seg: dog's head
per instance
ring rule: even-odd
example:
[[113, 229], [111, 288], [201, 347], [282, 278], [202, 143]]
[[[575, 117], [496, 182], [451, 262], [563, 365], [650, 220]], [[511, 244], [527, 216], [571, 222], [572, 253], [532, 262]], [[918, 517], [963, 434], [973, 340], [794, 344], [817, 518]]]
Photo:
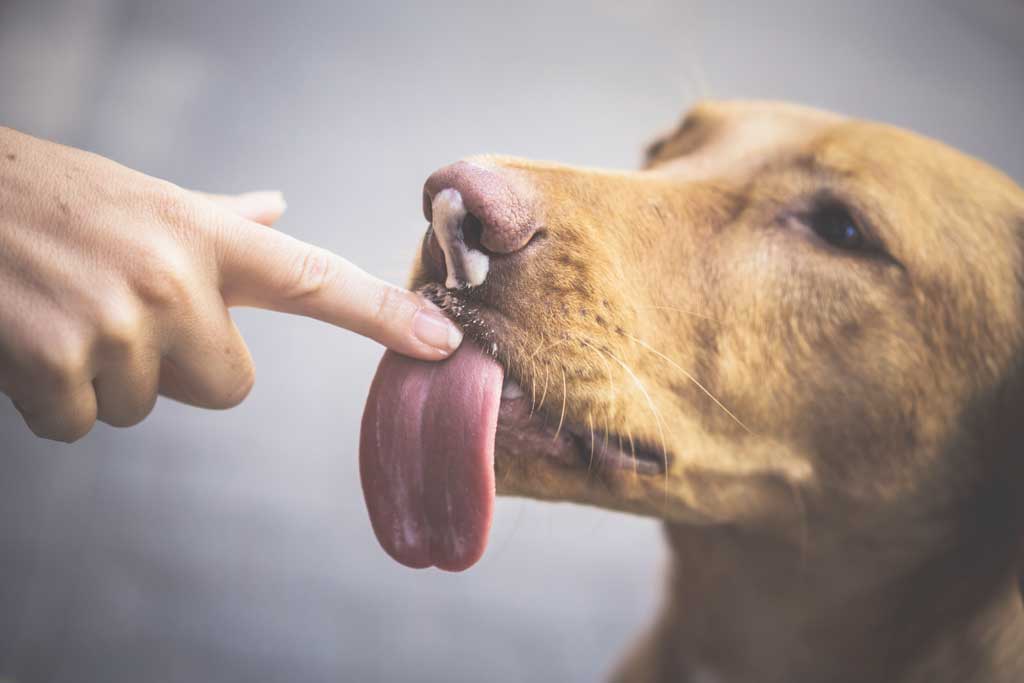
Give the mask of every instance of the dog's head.
[[1015, 416], [998, 410], [1015, 387], [1022, 340], [1021, 239], [1024, 193], [1001, 173], [937, 142], [894, 128], [780, 103], [704, 103], [690, 112], [676, 129], [650, 146], [643, 171], [613, 172], [491, 156], [470, 158], [433, 174], [424, 188], [427, 217], [433, 220], [411, 283], [448, 311], [504, 368], [506, 383], [497, 424], [495, 468], [499, 493], [581, 502], [689, 523], [737, 523], [787, 528], [811, 510], [844, 524], [870, 525], [886, 519], [930, 517], [972, 495], [1003, 466], [1000, 445]]

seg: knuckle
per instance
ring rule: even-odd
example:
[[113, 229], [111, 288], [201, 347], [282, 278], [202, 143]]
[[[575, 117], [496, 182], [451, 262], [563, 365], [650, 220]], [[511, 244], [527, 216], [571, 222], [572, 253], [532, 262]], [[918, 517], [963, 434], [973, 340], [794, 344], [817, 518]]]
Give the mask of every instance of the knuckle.
[[154, 179], [145, 191], [145, 200], [153, 212], [165, 223], [175, 228], [184, 228], [192, 224], [194, 220], [194, 211], [186, 191], [170, 182]]
[[173, 247], [161, 248], [153, 246], [141, 250], [137, 257], [135, 284], [136, 294], [146, 306], [162, 310], [179, 307], [190, 301], [193, 282], [187, 260]]
[[68, 333], [57, 333], [45, 340], [37, 343], [29, 351], [29, 363], [32, 369], [32, 380], [39, 388], [59, 393], [72, 388], [78, 384], [87, 366], [88, 354], [87, 345], [78, 337]]
[[284, 285], [285, 296], [297, 300], [314, 298], [323, 293], [339, 276], [339, 271], [336, 266], [334, 256], [325, 249], [313, 246], [304, 251], [303, 255], [296, 260], [288, 280]]
[[130, 355], [140, 342], [143, 331], [143, 318], [137, 307], [129, 302], [115, 300], [103, 303], [97, 314], [97, 320], [99, 344], [105, 353], [112, 354], [121, 357]]

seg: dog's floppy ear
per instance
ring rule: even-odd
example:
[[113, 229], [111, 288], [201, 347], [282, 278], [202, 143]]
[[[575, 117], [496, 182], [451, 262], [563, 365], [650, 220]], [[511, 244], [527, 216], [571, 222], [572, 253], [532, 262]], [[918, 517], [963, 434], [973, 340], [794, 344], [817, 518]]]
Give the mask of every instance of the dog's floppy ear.
[[644, 149], [641, 164], [641, 168], [650, 168], [662, 153], [669, 142], [670, 142], [675, 131], [671, 131], [659, 135], [648, 143]]
[[682, 156], [696, 149], [712, 135], [714, 126], [718, 118], [711, 113], [708, 106], [704, 104], [698, 104], [693, 107], [672, 130], [658, 136], [648, 144], [645, 150], [642, 167], [647, 169], [659, 161]]

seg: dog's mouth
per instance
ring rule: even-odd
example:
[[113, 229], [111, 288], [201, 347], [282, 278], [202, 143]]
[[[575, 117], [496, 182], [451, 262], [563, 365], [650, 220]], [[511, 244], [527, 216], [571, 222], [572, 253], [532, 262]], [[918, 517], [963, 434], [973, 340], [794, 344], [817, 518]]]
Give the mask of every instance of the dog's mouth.
[[596, 429], [591, 424], [581, 424], [561, 414], [553, 415], [538, 410], [515, 380], [506, 377], [503, 386], [495, 442], [496, 457], [520, 458], [543, 458], [554, 465], [572, 468], [584, 467], [590, 472], [626, 471], [641, 475], [663, 474], [667, 458], [662, 452], [634, 439]]
[[446, 312], [463, 327], [468, 338], [496, 359], [503, 368], [503, 381], [497, 428], [495, 453], [497, 457], [543, 458], [555, 464], [575, 468], [583, 465], [590, 471], [624, 470], [640, 474], [662, 474], [667, 466], [667, 456], [663, 451], [628, 435], [611, 433], [575, 416], [562, 404], [544, 407], [544, 396], [537, 397], [535, 384], [530, 381], [531, 392], [525, 391], [516, 378], [516, 367], [508, 367], [512, 354], [499, 353], [506, 345], [505, 340], [510, 324], [507, 318], [493, 307], [467, 297], [456, 290], [446, 289], [435, 282], [420, 287], [419, 292]]
[[535, 409], [533, 401], [497, 360], [498, 314], [433, 285], [424, 290], [466, 329], [467, 339], [451, 358], [439, 363], [420, 362], [388, 351], [383, 357], [368, 396], [360, 440], [360, 469], [364, 492], [374, 531], [385, 550], [397, 561], [414, 568], [433, 566], [459, 572], [478, 562], [485, 549], [494, 506], [495, 488], [494, 458], [539, 458], [555, 467], [598, 471], [623, 470], [646, 476], [664, 472], [665, 454], [629, 439], [599, 431], [575, 421], [563, 410], [557, 415]]

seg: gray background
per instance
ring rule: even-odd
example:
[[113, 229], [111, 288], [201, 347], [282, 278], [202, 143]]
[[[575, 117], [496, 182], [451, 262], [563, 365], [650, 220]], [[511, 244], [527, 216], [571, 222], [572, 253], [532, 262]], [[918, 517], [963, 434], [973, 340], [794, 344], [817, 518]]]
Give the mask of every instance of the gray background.
[[[428, 172], [465, 154], [493, 151], [592, 165], [634, 166], [643, 142], [700, 96], [786, 98], [913, 127], [977, 154], [1021, 179], [1024, 173], [1024, 8], [1018, 0], [806, 2], [698, 2], [470, 3], [36, 0], [0, 3], [0, 123], [82, 147], [182, 185], [224, 192], [280, 187], [291, 204], [280, 228], [334, 250], [389, 279], [401, 282], [423, 226], [418, 193]], [[601, 511], [512, 500], [500, 501], [490, 551], [480, 565], [464, 575], [407, 571], [386, 558], [371, 535], [356, 472], [357, 428], [366, 389], [380, 351], [374, 344], [316, 322], [253, 311], [236, 312], [259, 366], [257, 387], [243, 407], [223, 414], [205, 413], [162, 401], [146, 424], [123, 432], [101, 426], [74, 447], [34, 440], [4, 400], [0, 418], [0, 679], [29, 683], [56, 681], [589, 681], [600, 677], [655, 606], [665, 562], [656, 523]]]

